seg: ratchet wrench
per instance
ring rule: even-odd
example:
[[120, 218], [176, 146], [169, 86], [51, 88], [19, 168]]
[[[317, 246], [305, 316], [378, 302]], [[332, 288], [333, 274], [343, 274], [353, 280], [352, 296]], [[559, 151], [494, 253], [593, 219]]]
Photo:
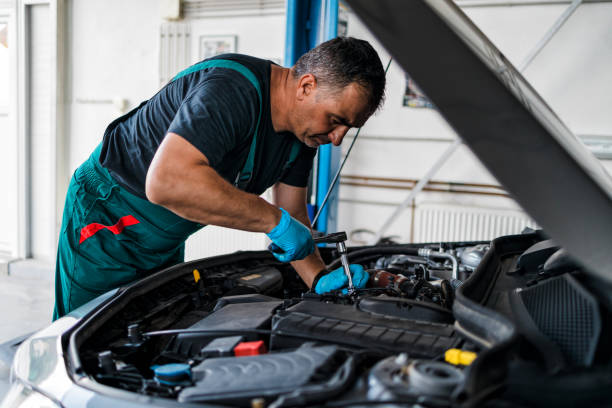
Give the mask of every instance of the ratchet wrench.
[[351, 294], [355, 291], [353, 284], [352, 277], [350, 270], [346, 246], [345, 242], [347, 238], [346, 232], [342, 231], [342, 232], [331, 233], [320, 237], [314, 238], [314, 243], [335, 243], [337, 250], [340, 255], [341, 262], [346, 276], [348, 280], [348, 293]]

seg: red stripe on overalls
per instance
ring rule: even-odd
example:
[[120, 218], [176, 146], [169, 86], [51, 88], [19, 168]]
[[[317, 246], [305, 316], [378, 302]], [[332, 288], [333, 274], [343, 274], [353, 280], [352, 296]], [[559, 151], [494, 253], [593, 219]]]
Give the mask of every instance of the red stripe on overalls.
[[86, 240], [94, 235], [99, 231], [103, 229], [107, 229], [116, 235], [121, 234], [125, 227], [133, 225], [140, 223], [141, 222], [131, 215], [126, 215], [128, 216], [121, 217], [115, 225], [109, 226], [97, 223], [93, 223], [86, 226], [81, 229], [80, 240], [79, 244], [83, 243]]

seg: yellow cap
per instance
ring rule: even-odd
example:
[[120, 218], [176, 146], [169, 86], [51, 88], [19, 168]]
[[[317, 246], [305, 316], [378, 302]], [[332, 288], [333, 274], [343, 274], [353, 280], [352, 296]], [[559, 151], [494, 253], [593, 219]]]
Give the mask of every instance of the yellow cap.
[[196, 283], [201, 279], [200, 274], [198, 270], [196, 269], [193, 270], [193, 275]]
[[265, 399], [261, 398], [251, 399], [251, 407], [254, 408], [264, 408], [265, 406]]
[[476, 359], [477, 355], [476, 353], [469, 351], [465, 351], [458, 349], [453, 348], [446, 351], [445, 354], [445, 361], [451, 364], [456, 365], [469, 365]]

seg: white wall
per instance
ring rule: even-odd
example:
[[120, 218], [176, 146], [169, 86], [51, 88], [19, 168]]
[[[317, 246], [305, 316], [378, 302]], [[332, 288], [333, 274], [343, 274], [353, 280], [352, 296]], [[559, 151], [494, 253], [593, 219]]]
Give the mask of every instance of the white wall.
[[[5, 195], [3, 199], [0, 199], [0, 255], [4, 255], [9, 256], [14, 255], [15, 239], [15, 233], [17, 226], [15, 214], [16, 210], [15, 206], [16, 200], [11, 199], [11, 195]], [[0, 172], [3, 176], [0, 179], [0, 190], [8, 192], [12, 191], [16, 191], [16, 183], [17, 179], [15, 158], [17, 149], [13, 144], [8, 132], [5, 133], [0, 131], [0, 144], [6, 148], [0, 148]], [[0, 129], [9, 129], [10, 125], [8, 113], [4, 113], [0, 112]]]
[[11, 4], [6, 1], [0, 1], [0, 25], [8, 23], [8, 48], [0, 47], [0, 176], [0, 191], [3, 196], [0, 200], [0, 255], [11, 258], [16, 256], [17, 246], [17, 146], [15, 112], [16, 76], [15, 68], [16, 42], [13, 33], [15, 29], [14, 11]]
[[54, 142], [52, 129], [53, 119], [52, 95], [53, 85], [50, 80], [52, 75], [54, 62], [51, 56], [53, 51], [52, 34], [50, 21], [51, 9], [50, 4], [36, 4], [27, 7], [29, 25], [28, 30], [29, 43], [30, 47], [28, 55], [27, 74], [29, 83], [28, 104], [28, 113], [26, 131], [30, 139], [29, 160], [28, 164], [31, 180], [29, 200], [30, 212], [30, 243], [32, 256], [47, 261], [52, 261], [55, 256], [55, 231], [56, 227], [54, 214], [55, 186], [53, 163]]
[[113, 99], [127, 99], [128, 103], [127, 109], [133, 108], [156, 92], [158, 87], [158, 55], [159, 27], [162, 21], [159, 16], [159, 2], [155, 0], [70, 0], [69, 5], [71, 29], [69, 33], [69, 67], [71, 67], [68, 97], [70, 122], [69, 133], [69, 175], [85, 160], [97, 144], [101, 142], [105, 128], [114, 119], [122, 114], [112, 102]]
[[[159, 37], [160, 25], [166, 22], [159, 16], [159, 0], [71, 0], [70, 5], [72, 29], [70, 39], [71, 85], [69, 94], [70, 112], [70, 168], [73, 172], [101, 140], [106, 126], [121, 113], [111, 101], [119, 99], [128, 99], [127, 111], [152, 96], [159, 89]], [[199, 36], [204, 35], [232, 34], [237, 36], [237, 51], [267, 58], [282, 58], [284, 47], [284, 16], [262, 16], [258, 17], [237, 17], [196, 19], [181, 22], [191, 24], [191, 63], [198, 62]]]
[[253, 55], [261, 58], [275, 60], [281, 64], [284, 53], [285, 31], [286, 20], [284, 15], [266, 15], [260, 16], [216, 17], [192, 19], [187, 22], [191, 25], [192, 41], [192, 63], [199, 61], [199, 41], [201, 36], [228, 35], [233, 35], [237, 37], [236, 52]]

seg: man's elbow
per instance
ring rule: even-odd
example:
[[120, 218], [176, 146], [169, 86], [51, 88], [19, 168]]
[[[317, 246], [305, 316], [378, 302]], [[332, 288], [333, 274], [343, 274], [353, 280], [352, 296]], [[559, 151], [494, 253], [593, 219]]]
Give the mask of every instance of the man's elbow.
[[147, 174], [145, 185], [145, 193], [147, 198], [150, 202], [155, 204], [164, 206], [169, 204], [170, 198], [170, 189], [166, 179], [160, 171], [153, 171], [151, 168]]

